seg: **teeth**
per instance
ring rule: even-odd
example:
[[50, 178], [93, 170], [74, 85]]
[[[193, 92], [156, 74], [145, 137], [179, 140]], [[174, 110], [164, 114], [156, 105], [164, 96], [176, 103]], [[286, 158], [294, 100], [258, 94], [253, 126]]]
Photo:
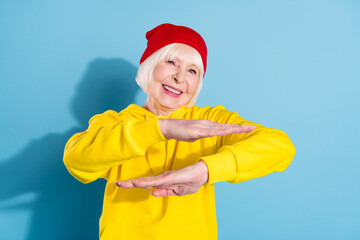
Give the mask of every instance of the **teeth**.
[[165, 85], [163, 85], [164, 88], [178, 95], [182, 92], [173, 89]]

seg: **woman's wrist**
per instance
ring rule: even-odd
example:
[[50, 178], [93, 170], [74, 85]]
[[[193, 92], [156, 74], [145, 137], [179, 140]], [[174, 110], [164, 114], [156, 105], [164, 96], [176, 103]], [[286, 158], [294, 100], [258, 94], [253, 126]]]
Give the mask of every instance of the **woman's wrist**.
[[200, 184], [203, 185], [208, 182], [208, 169], [206, 163], [202, 160], [201, 160], [195, 164], [194, 164], [198, 169], [199, 167], [200, 176], [201, 174], [201, 179]]
[[170, 139], [167, 137], [166, 124], [166, 119], [158, 119], [158, 122], [159, 128], [161, 132], [166, 139]]

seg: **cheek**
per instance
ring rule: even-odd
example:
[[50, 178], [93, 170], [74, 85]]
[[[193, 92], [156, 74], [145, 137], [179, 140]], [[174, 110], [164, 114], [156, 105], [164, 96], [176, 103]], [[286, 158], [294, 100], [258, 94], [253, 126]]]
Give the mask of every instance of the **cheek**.
[[154, 97], [160, 96], [159, 95], [161, 92], [160, 86], [161, 86], [159, 83], [154, 81], [153, 84], [152, 83], [149, 87], [149, 94], [153, 96]]
[[169, 69], [165, 66], [167, 65], [162, 64], [158, 64], [154, 69], [153, 74], [153, 80], [158, 81], [156, 82], [160, 82], [165, 78], [166, 78], [167, 75], [169, 75]]
[[198, 87], [199, 81], [196, 79], [194, 79], [191, 83], [190, 81], [189, 88], [189, 92], [193, 94], [195, 93]]
[[155, 77], [150, 83], [148, 87], [148, 94], [154, 97], [155, 96], [156, 96], [158, 91], [157, 86], [158, 84], [156, 80], [155, 81]]

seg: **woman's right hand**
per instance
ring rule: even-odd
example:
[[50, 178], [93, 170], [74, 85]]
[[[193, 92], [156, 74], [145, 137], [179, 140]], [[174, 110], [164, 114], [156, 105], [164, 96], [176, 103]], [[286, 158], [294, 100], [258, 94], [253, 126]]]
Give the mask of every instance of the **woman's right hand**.
[[159, 125], [162, 134], [168, 139], [175, 139], [181, 141], [193, 142], [199, 139], [208, 137], [217, 136], [222, 136], [235, 133], [247, 133], [252, 131], [257, 127], [254, 125], [248, 125], [226, 124], [214, 122], [210, 120], [201, 119], [197, 120], [187, 119], [158, 119]]

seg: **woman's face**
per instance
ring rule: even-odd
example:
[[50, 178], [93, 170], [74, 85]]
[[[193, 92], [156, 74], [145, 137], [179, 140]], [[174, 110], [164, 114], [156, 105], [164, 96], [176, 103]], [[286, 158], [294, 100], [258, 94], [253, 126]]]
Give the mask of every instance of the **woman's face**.
[[[150, 97], [154, 106], [160, 109], [165, 109], [168, 111], [174, 111], [188, 103], [195, 93], [199, 83], [200, 72], [194, 63], [186, 62], [183, 59], [176, 58], [172, 59], [166, 59], [155, 66], [153, 73], [153, 79], [149, 86], [148, 97]], [[197, 51], [193, 48], [185, 44], [181, 44], [181, 48], [182, 52], [189, 51], [185, 54], [197, 54]]]

